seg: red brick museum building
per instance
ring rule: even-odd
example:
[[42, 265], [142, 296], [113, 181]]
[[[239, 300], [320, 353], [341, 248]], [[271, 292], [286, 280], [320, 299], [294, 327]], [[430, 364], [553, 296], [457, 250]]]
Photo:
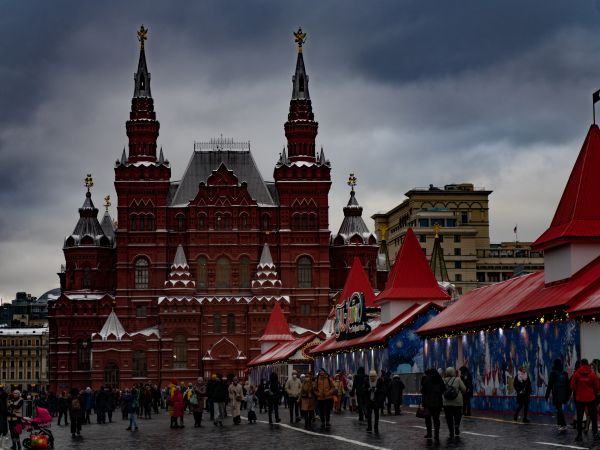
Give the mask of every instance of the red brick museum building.
[[126, 128], [129, 144], [115, 164], [115, 185], [117, 196], [117, 219], [115, 223], [106, 211], [100, 221], [92, 199], [92, 178], [86, 178], [87, 193], [74, 230], [64, 241], [65, 271], [60, 273], [62, 294], [49, 305], [50, 344], [49, 367], [51, 389], [56, 391], [72, 387], [129, 386], [136, 382], [168, 383], [172, 378], [187, 382], [216, 372], [243, 376], [247, 362], [260, 353], [260, 341], [274, 305], [279, 304], [289, 322], [292, 334], [320, 330], [330, 311], [332, 295], [342, 287], [355, 255], [359, 257], [372, 283], [376, 288], [378, 243], [365, 224], [353, 188], [338, 234], [329, 231], [329, 199], [331, 164], [315, 146], [318, 127], [313, 114], [300, 37], [289, 112], [284, 127], [288, 147], [276, 159], [272, 182], [263, 180], [248, 144], [221, 138], [197, 144], [180, 181], [171, 180], [171, 165], [157, 145], [160, 125], [154, 107], [144, 46], [146, 30], [139, 31], [141, 46], [130, 115]]

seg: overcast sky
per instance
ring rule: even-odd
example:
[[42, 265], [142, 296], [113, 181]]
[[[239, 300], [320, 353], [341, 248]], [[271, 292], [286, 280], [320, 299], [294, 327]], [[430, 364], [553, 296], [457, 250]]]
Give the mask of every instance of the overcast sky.
[[512, 228], [518, 223], [520, 241], [537, 239], [549, 223], [591, 121], [591, 93], [600, 87], [600, 4], [596, 1], [360, 1], [205, 1], [201, 2], [117, 1], [89, 2], [72, 1], [28, 2], [14, 0], [0, 3], [0, 297], [9, 300], [21, 289], [37, 296], [57, 285], [64, 237], [73, 230], [84, 198], [83, 177], [90, 171], [94, 177], [93, 199], [99, 208], [106, 193], [114, 196], [114, 163], [127, 141], [125, 132], [138, 57], [136, 31], [142, 23], [150, 29], [146, 52], [157, 114], [161, 125], [159, 143], [172, 165], [173, 179], [179, 179], [191, 155], [194, 141], [222, 135], [252, 142], [253, 153], [264, 178], [272, 181], [273, 167], [285, 142], [283, 124], [286, 120], [296, 55], [292, 33], [300, 24], [308, 34], [304, 53], [314, 111], [319, 124], [318, 146], [322, 145], [332, 164], [333, 185], [330, 196], [330, 229], [337, 231], [348, 196], [347, 177], [351, 171], [358, 177], [357, 196], [370, 229], [374, 227], [369, 215], [395, 207], [411, 187], [467, 182], [493, 190], [490, 200], [491, 240], [513, 240]]

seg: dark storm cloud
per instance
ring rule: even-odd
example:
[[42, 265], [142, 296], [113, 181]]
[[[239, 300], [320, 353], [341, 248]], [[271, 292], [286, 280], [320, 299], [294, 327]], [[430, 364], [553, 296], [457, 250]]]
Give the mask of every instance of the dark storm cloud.
[[173, 180], [181, 176], [190, 155], [193, 139], [207, 139], [220, 133], [240, 139], [250, 139], [263, 177], [271, 180], [273, 165], [285, 141], [282, 125], [286, 118], [295, 54], [291, 33], [299, 24], [309, 33], [305, 54], [316, 118], [320, 124], [318, 142], [332, 161], [331, 228], [336, 230], [348, 195], [345, 180], [349, 171], [359, 175], [358, 197], [367, 215], [395, 206], [410, 187], [468, 181], [492, 189], [492, 239], [507, 239], [517, 220], [522, 239], [534, 239], [547, 225], [589, 123], [589, 94], [600, 86], [599, 2], [484, 1], [438, 2], [398, 1], [355, 2], [343, 1], [213, 1], [193, 2], [131, 1], [80, 2], [61, 0], [51, 2], [3, 2], [0, 6], [0, 175], [0, 257], [0, 297], [25, 289], [37, 294], [57, 284], [54, 273], [62, 261], [61, 241], [74, 227], [83, 198], [82, 179], [89, 171], [95, 175], [94, 200], [99, 208], [104, 193], [113, 193], [113, 164], [126, 142], [125, 129], [138, 53], [135, 31], [142, 22], [150, 28], [147, 55], [161, 132], [159, 140], [173, 166]]

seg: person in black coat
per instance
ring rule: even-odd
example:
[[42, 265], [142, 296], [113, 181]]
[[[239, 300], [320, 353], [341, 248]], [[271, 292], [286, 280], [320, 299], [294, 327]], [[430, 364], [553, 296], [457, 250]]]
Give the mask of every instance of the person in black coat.
[[530, 423], [527, 417], [530, 398], [532, 391], [532, 385], [525, 366], [521, 366], [517, 375], [514, 381], [514, 387], [516, 392], [517, 406], [514, 416], [514, 420], [517, 421], [521, 409], [523, 409], [523, 423]]
[[364, 367], [359, 367], [355, 376], [354, 376], [352, 389], [350, 395], [351, 397], [356, 395], [358, 413], [359, 415], [359, 422], [363, 422], [366, 411], [365, 405], [366, 385], [368, 379], [365, 373]]
[[563, 362], [559, 359], [554, 360], [552, 370], [550, 374], [546, 392], [545, 395], [546, 400], [549, 400], [550, 395], [552, 395], [552, 404], [556, 407], [557, 413], [557, 425], [560, 433], [564, 433], [566, 430], [566, 422], [563, 408], [564, 404], [569, 401], [571, 394], [569, 377], [567, 373], [563, 368]]
[[108, 396], [104, 386], [103, 385], [96, 394], [95, 403], [95, 410], [97, 417], [97, 424], [106, 424], [106, 413], [108, 405]]
[[395, 415], [401, 415], [401, 406], [403, 398], [403, 391], [406, 387], [400, 378], [400, 375], [396, 374], [392, 378], [390, 389], [390, 395], [389, 397], [390, 401], [394, 406], [394, 411]]
[[[436, 442], [439, 442], [440, 419], [440, 415], [443, 405], [443, 394], [445, 390], [445, 384], [441, 376], [437, 370], [432, 368], [425, 371], [424, 376], [421, 381], [422, 406], [427, 410], [427, 414], [425, 418], [427, 432], [424, 438], [429, 439], [434, 438]], [[433, 426], [433, 435], [432, 432], [432, 424]]]
[[[377, 377], [377, 373], [374, 369], [369, 372], [369, 376], [365, 381], [365, 399], [367, 422], [367, 432], [374, 431], [376, 434], [379, 433], [378, 427], [379, 421], [379, 412], [386, 400], [386, 389], [384, 380]], [[372, 418], [374, 412], [374, 423], [372, 423]]]
[[472, 376], [466, 366], [462, 366], [459, 370], [461, 379], [467, 390], [463, 395], [463, 416], [471, 416], [471, 399], [473, 396], [473, 381]]
[[272, 372], [269, 378], [268, 388], [266, 392], [268, 403], [268, 411], [269, 423], [272, 424], [272, 415], [274, 411], [274, 413], [276, 422], [279, 423], [280, 421], [278, 410], [279, 400], [280, 400], [281, 390], [277, 374], [274, 372]]

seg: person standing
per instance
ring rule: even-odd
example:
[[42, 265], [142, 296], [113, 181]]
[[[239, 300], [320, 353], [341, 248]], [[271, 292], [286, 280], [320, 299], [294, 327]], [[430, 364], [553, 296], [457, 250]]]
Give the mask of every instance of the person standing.
[[4, 441], [7, 437], [9, 431], [8, 426], [8, 395], [4, 388], [4, 385], [0, 385], [0, 448], [3, 448]]
[[97, 424], [106, 424], [106, 413], [108, 401], [107, 394], [103, 385], [96, 394], [95, 403], [95, 410], [97, 418]]
[[333, 390], [334, 386], [332, 381], [325, 369], [322, 367], [319, 371], [315, 385], [314, 390], [319, 406], [319, 414], [321, 422], [321, 430], [330, 429], [330, 416], [333, 403]]
[[69, 401], [66, 391], [62, 391], [61, 395], [58, 400], [58, 426], [62, 425], [61, 424], [61, 420], [64, 416], [65, 427], [69, 425], [68, 417]]
[[293, 370], [292, 375], [287, 381], [284, 388], [287, 393], [288, 398], [288, 402], [290, 417], [290, 423], [294, 423], [294, 419], [297, 422], [301, 420], [299, 413], [299, 408], [298, 401], [302, 385], [298, 377], [296, 370]]
[[304, 428], [308, 430], [312, 430], [312, 424], [314, 416], [315, 402], [314, 385], [311, 374], [307, 373], [304, 377], [301, 388], [300, 393], [300, 397], [301, 409], [305, 424]]
[[572, 377], [570, 386], [574, 397], [577, 414], [577, 434], [576, 441], [582, 441], [583, 419], [584, 412], [587, 408], [588, 419], [591, 420], [594, 439], [598, 437], [597, 411], [596, 406], [596, 396], [600, 388], [600, 381], [590, 366], [587, 359], [582, 359], [580, 366]]
[[229, 387], [229, 398], [231, 403], [231, 407], [233, 419], [233, 423], [238, 426], [241, 422], [241, 403], [243, 399], [243, 388], [239, 381], [237, 377], [234, 377], [232, 383]]
[[275, 417], [276, 423], [279, 423], [281, 420], [279, 416], [278, 407], [281, 395], [281, 390], [277, 374], [273, 371], [270, 375], [268, 384], [267, 389], [265, 392], [267, 398], [268, 404], [268, 412], [269, 424], [273, 423], [272, 418], [273, 412]]
[[532, 391], [532, 385], [525, 366], [523, 364], [519, 369], [516, 379], [514, 381], [514, 388], [516, 392], [517, 408], [514, 414], [514, 421], [518, 420], [520, 410], [523, 409], [523, 423], [530, 423], [527, 417], [528, 413], [530, 398]]
[[247, 394], [245, 399], [247, 411], [247, 417], [249, 424], [255, 424], [257, 419], [256, 410], [258, 403], [258, 398], [256, 395], [255, 388], [253, 385], [249, 385]]
[[211, 421], [215, 422], [214, 396], [214, 390], [216, 385], [217, 379], [217, 374], [212, 374], [210, 379], [207, 383], [206, 390], [207, 396], [208, 410], [210, 417]]
[[158, 415], [159, 413], [159, 408], [160, 404], [161, 396], [160, 390], [156, 384], [155, 383], [152, 387], [151, 391], [152, 395], [152, 405], [154, 412], [154, 414]]
[[[443, 405], [443, 394], [445, 390], [445, 383], [437, 370], [431, 368], [425, 371], [424, 376], [421, 381], [422, 406], [425, 410], [425, 420], [427, 432], [425, 438], [429, 440], [434, 439], [439, 443], [440, 420], [440, 416]], [[433, 427], [433, 436], [432, 434]]]
[[559, 359], [555, 359], [553, 363], [552, 371], [551, 371], [545, 395], [547, 402], [552, 395], [552, 403], [555, 407], [557, 411], [557, 424], [559, 433], [563, 433], [567, 431], [566, 422], [563, 408], [565, 403], [567, 403], [571, 395], [568, 373], [563, 368], [563, 362]]
[[333, 382], [334, 386], [333, 391], [333, 410], [335, 414], [341, 414], [341, 404], [344, 393], [344, 389], [340, 371], [338, 371], [335, 376]]
[[213, 399], [215, 411], [215, 414], [218, 414], [214, 421], [214, 425], [222, 427], [223, 425], [223, 421], [226, 415], [225, 409], [228, 393], [227, 383], [226, 378], [219, 375], [218, 374], [213, 389]]
[[473, 396], [473, 382], [471, 374], [466, 366], [462, 366], [459, 370], [461, 379], [466, 388], [466, 391], [463, 395], [463, 416], [471, 416], [471, 400]]
[[[386, 399], [386, 392], [385, 383], [382, 378], [378, 378], [377, 373], [374, 369], [370, 370], [366, 388], [366, 396], [365, 400], [367, 420], [367, 432], [371, 432], [374, 431], [377, 435], [379, 432], [378, 426], [379, 422], [379, 413]], [[372, 422], [372, 417], [374, 414], [374, 422]]]
[[403, 398], [403, 393], [405, 386], [401, 379], [399, 374], [395, 374], [392, 378], [390, 389], [390, 400], [394, 407], [394, 415], [401, 415], [401, 406]]
[[265, 392], [267, 389], [267, 383], [265, 379], [261, 379], [261, 381], [257, 389], [256, 394], [258, 398], [259, 404], [259, 413], [263, 413], [263, 410], [267, 411], [266, 402], [266, 396]]
[[23, 406], [24, 401], [19, 390], [14, 390], [11, 397], [8, 401], [7, 406], [7, 417], [12, 443], [13, 450], [20, 450], [21, 448], [20, 436], [22, 424]]
[[466, 388], [460, 377], [457, 377], [456, 370], [451, 367], [446, 369], [444, 381], [445, 385], [445, 390], [443, 396], [443, 402], [444, 412], [449, 432], [449, 436], [451, 440], [460, 435], [460, 424], [462, 416], [463, 404], [463, 394], [466, 390]]
[[137, 412], [135, 393], [135, 388], [131, 392], [128, 388], [124, 393], [123, 400], [127, 413], [129, 421], [129, 426], [125, 429], [128, 431], [137, 431], [138, 429], [136, 418]]
[[[185, 406], [181, 386], [176, 386], [173, 393], [172, 402], [171, 428], [183, 428], [183, 418]], [[180, 419], [182, 423], [178, 426], [178, 419]]]
[[201, 427], [202, 418], [205, 407], [207, 393], [207, 389], [206, 384], [203, 377], [199, 377], [197, 380], [197, 384], [194, 387], [194, 391], [191, 400], [190, 400], [193, 406], [194, 424], [195, 427]]
[[358, 413], [359, 415], [359, 422], [363, 422], [364, 420], [365, 407], [364, 406], [365, 388], [367, 379], [364, 367], [359, 367], [353, 381], [353, 384], [351, 392], [351, 396], [356, 396]]
[[85, 412], [84, 413], [84, 424], [91, 424], [90, 415], [91, 417], [91, 411], [94, 407], [94, 395], [91, 388], [87, 387], [83, 396]]
[[107, 391], [107, 401], [106, 412], [108, 417], [109, 423], [112, 423], [112, 415], [114, 410], [116, 406], [116, 400], [115, 393], [112, 388], [113, 387], [109, 387]]
[[70, 395], [68, 402], [68, 406], [69, 414], [71, 422], [71, 431], [72, 437], [80, 436], [81, 432], [82, 425], [84, 420], [85, 413], [83, 405], [83, 393], [79, 393], [76, 389], [72, 389]]

